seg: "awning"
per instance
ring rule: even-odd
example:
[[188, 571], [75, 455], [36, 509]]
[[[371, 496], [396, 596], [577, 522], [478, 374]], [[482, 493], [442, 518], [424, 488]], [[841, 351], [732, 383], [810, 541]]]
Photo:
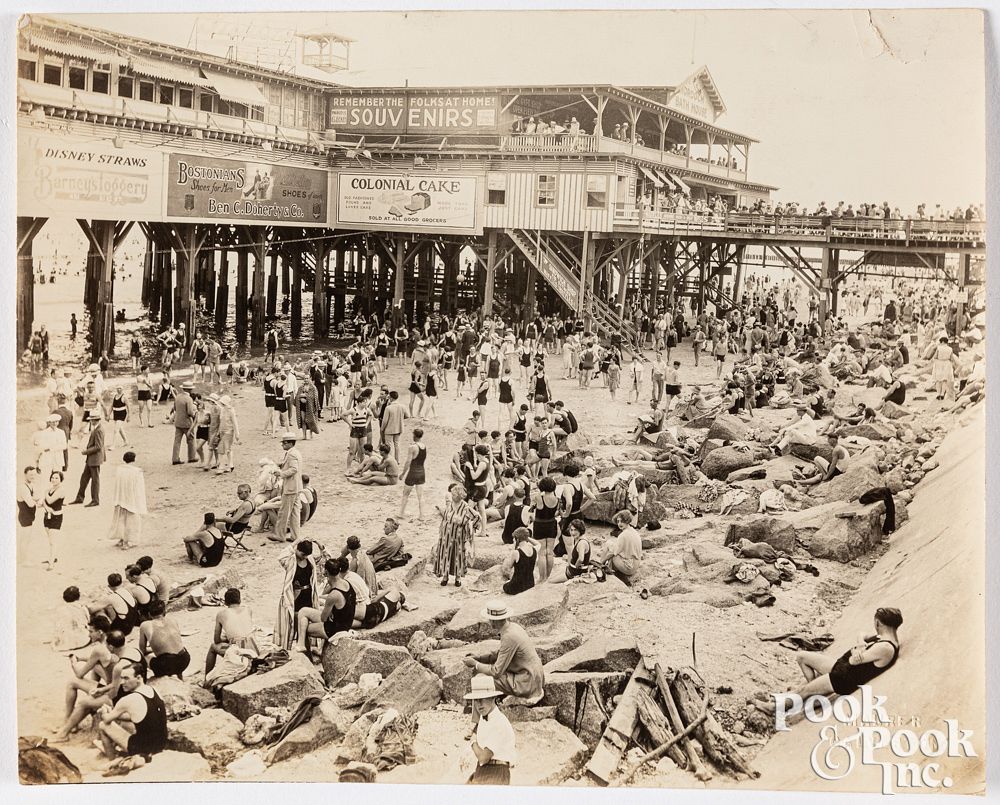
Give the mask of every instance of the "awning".
[[658, 188], [663, 186], [662, 180], [652, 171], [642, 166], [639, 166], [641, 172]]
[[53, 53], [102, 63], [114, 63], [123, 64], [127, 62], [127, 58], [111, 50], [78, 42], [72, 42], [42, 35], [33, 32], [29, 37], [31, 46]]
[[242, 79], [218, 73], [208, 70], [204, 70], [205, 75], [211, 87], [215, 89], [223, 100], [253, 106], [265, 106], [267, 101], [260, 89], [252, 82]]
[[681, 191], [688, 195], [691, 195], [691, 188], [680, 178], [670, 174], [671, 177]]
[[211, 86], [210, 82], [203, 78], [197, 68], [170, 62], [161, 62], [133, 56], [128, 61], [130, 70], [134, 73], [145, 76], [181, 84], [204, 87]]
[[670, 174], [662, 170], [656, 169], [656, 173], [664, 183], [668, 189], [681, 189], [680, 185], [677, 182]]

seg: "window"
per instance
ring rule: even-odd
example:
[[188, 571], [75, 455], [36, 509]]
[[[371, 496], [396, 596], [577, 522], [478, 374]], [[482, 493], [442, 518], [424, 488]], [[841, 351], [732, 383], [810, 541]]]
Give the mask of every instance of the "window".
[[158, 96], [160, 104], [169, 105], [173, 105], [174, 99], [174, 88], [169, 85], [160, 84]]
[[282, 106], [282, 112], [281, 125], [287, 127], [294, 127], [295, 123], [295, 110], [286, 106]]
[[36, 61], [27, 59], [18, 59], [18, 77], [24, 79], [35, 81], [36, 79], [36, 71], [37, 65]]
[[53, 64], [46, 63], [43, 68], [43, 82], [47, 84], [58, 86], [62, 86], [62, 66]]
[[244, 119], [248, 117], [248, 107], [245, 105], [236, 103], [232, 103], [230, 106], [230, 110], [229, 114], [236, 117], [244, 118]]
[[216, 110], [219, 114], [226, 115], [232, 115], [231, 104], [227, 101], [219, 97], [216, 103]]
[[487, 204], [492, 205], [505, 205], [506, 201], [506, 194], [507, 178], [506, 174], [498, 172], [487, 172]]
[[130, 76], [119, 76], [118, 85], [118, 95], [121, 97], [130, 98], [134, 98], [134, 79]]
[[68, 84], [71, 89], [82, 90], [86, 90], [87, 71], [86, 67], [79, 64], [70, 63], [68, 74]]
[[184, 108], [193, 108], [193, 90], [186, 88], [178, 88], [178, 105]]
[[251, 119], [257, 121], [264, 121], [264, 108], [255, 106], [251, 108]]
[[536, 204], [539, 206], [555, 206], [556, 192], [557, 176], [554, 174], [540, 174], [537, 176], [536, 197]]
[[588, 175], [586, 178], [586, 207], [591, 208], [604, 209], [607, 204], [607, 197], [608, 177], [605, 175]]
[[154, 83], [150, 81], [139, 80], [139, 99], [143, 101], [154, 102]]
[[202, 91], [199, 98], [199, 107], [201, 111], [208, 112], [212, 112], [215, 96], [208, 92]]
[[105, 94], [110, 94], [110, 73], [108, 72], [95, 70], [92, 74], [92, 91], [96, 93]]

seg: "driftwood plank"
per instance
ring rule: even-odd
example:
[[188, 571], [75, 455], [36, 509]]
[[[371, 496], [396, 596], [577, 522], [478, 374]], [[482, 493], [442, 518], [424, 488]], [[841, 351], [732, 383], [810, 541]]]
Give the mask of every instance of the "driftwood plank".
[[640, 659], [604, 731], [586, 768], [593, 777], [604, 784], [608, 784], [618, 767], [638, 724], [638, 693], [653, 684], [653, 677]]

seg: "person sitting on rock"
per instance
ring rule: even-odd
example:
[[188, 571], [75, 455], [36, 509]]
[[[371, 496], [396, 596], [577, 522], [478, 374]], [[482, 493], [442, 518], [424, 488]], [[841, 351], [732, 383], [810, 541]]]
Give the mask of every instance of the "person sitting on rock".
[[[854, 646], [835, 659], [818, 652], [797, 652], [796, 660], [806, 680], [805, 684], [794, 691], [803, 701], [814, 695], [826, 697], [850, 695], [892, 667], [899, 656], [900, 644], [897, 632], [903, 621], [900, 610], [892, 607], [880, 607], [875, 612], [874, 619], [875, 635], [863, 638]], [[755, 707], [770, 716], [774, 715], [779, 694], [775, 694], [770, 702], [755, 702]]]
[[502, 587], [503, 591], [510, 595], [515, 595], [532, 588], [535, 584], [534, 571], [540, 545], [532, 536], [531, 529], [521, 526], [513, 531], [514, 547], [502, 562], [501, 571], [505, 581]]
[[150, 619], [141, 625], [139, 636], [139, 650], [145, 656], [153, 676], [175, 676], [183, 680], [183, 672], [190, 663], [190, 656], [182, 641], [180, 630], [174, 621], [165, 617], [166, 606], [157, 598], [149, 606]]
[[809, 445], [813, 444], [818, 436], [817, 426], [808, 408], [801, 405], [796, 408], [799, 419], [787, 426], [779, 430], [777, 437], [769, 446], [777, 455], [785, 455], [792, 444], [802, 444]]
[[125, 694], [114, 706], [105, 705], [99, 711], [98, 732], [106, 757], [115, 757], [116, 753], [147, 758], [164, 750], [167, 742], [167, 720], [165, 706], [157, 691], [146, 683], [134, 668], [124, 668], [121, 677], [121, 687]]
[[612, 519], [618, 535], [608, 540], [597, 563], [603, 565], [606, 571], [612, 573], [627, 585], [631, 585], [640, 568], [642, 557], [642, 546], [641, 537], [633, 524], [633, 515], [631, 511], [623, 509], [615, 514]]
[[562, 583], [582, 575], [590, 571], [592, 564], [592, 547], [586, 536], [586, 525], [582, 519], [573, 519], [569, 524], [565, 540], [569, 545], [565, 574], [553, 573], [549, 578], [549, 583]]
[[793, 479], [797, 486], [813, 486], [843, 474], [847, 460], [851, 457], [848, 450], [839, 443], [839, 436], [835, 433], [831, 433], [826, 437], [831, 448], [831, 457], [829, 461], [819, 454], [813, 458], [814, 471], [807, 475], [801, 475], [793, 469]]
[[521, 699], [523, 704], [534, 705], [544, 697], [544, 673], [542, 663], [527, 633], [522, 626], [510, 621], [511, 612], [506, 604], [501, 601], [490, 601], [481, 612], [482, 617], [492, 625], [500, 638], [500, 645], [494, 659], [489, 664], [469, 654], [462, 661], [477, 674], [485, 674], [492, 677], [498, 690], [504, 694]]
[[876, 412], [863, 402], [858, 404], [854, 412], [845, 415], [841, 415], [832, 410], [832, 418], [820, 431], [821, 435], [831, 432], [842, 424], [851, 425], [874, 422], [877, 416]]
[[383, 535], [367, 552], [375, 571], [381, 571], [400, 566], [400, 562], [405, 563], [403, 538], [398, 534], [399, 524], [394, 517], [387, 517], [383, 526]]
[[224, 595], [225, 607], [216, 615], [213, 641], [206, 656], [205, 671], [206, 677], [214, 668], [218, 658], [224, 656], [229, 647], [233, 645], [252, 652], [256, 655], [260, 655], [260, 650], [253, 636], [254, 630], [252, 609], [241, 604], [241, 591], [236, 588], [228, 588]]
[[665, 416], [665, 412], [659, 408], [658, 403], [656, 399], [650, 399], [650, 411], [638, 417], [636, 427], [630, 435], [634, 443], [638, 444], [643, 439], [652, 443], [656, 441], [655, 436], [663, 430], [663, 423]]

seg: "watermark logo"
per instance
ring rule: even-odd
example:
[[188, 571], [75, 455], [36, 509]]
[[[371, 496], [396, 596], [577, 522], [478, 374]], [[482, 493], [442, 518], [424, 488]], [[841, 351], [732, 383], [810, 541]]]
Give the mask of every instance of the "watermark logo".
[[[953, 785], [952, 778], [941, 775], [941, 765], [937, 758], [979, 757], [971, 742], [973, 731], [960, 728], [956, 719], [943, 719], [943, 728], [923, 730], [896, 728], [898, 721], [890, 717], [885, 708], [887, 697], [874, 695], [869, 686], [860, 686], [861, 700], [848, 696], [839, 697], [832, 704], [826, 696], [811, 696], [804, 700], [795, 693], [775, 694], [775, 731], [789, 731], [789, 719], [802, 716], [811, 723], [823, 724], [819, 739], [810, 753], [810, 766], [821, 779], [832, 781], [844, 779], [860, 766], [881, 767], [882, 794], [893, 794], [900, 790], [924, 790], [947, 789]], [[886, 753], [895, 759], [885, 761]]]

